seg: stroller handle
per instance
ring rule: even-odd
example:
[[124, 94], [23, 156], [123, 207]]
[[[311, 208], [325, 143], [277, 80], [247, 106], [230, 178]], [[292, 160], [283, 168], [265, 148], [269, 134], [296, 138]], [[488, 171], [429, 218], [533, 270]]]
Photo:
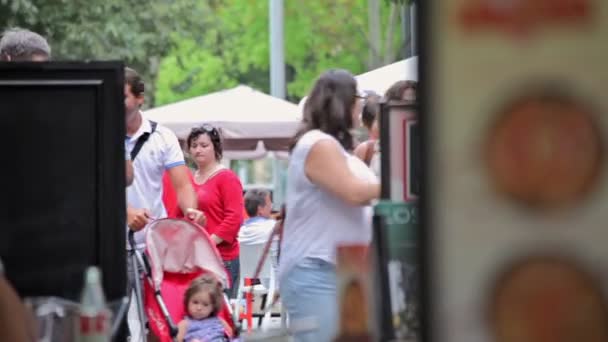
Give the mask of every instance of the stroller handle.
[[135, 232], [131, 229], [129, 229], [128, 232], [128, 238], [129, 246], [133, 249], [135, 249], [136, 245], [134, 240], [134, 236]]
[[[151, 274], [151, 268], [148, 259], [143, 255], [141, 255], [137, 257], [141, 266], [146, 274], [149, 275]], [[133, 230], [129, 229], [128, 234], [128, 242], [132, 252], [135, 253], [136, 249], [137, 250], [135, 241], [134, 236], [135, 232]]]

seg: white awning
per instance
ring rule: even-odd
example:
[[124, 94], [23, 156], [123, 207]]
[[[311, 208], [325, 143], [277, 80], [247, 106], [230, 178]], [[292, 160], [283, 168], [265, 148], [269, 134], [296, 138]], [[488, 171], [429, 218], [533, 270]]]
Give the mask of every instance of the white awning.
[[225, 142], [224, 151], [256, 151], [255, 155], [260, 157], [260, 141], [262, 145], [263, 151], [284, 151], [298, 128], [301, 120], [301, 115], [296, 105], [289, 102], [266, 94], [243, 85], [233, 88], [158, 107], [145, 111], [144, 116], [169, 128], [181, 139], [185, 139], [192, 128], [205, 123], [213, 125], [221, 130]]
[[358, 86], [360, 90], [372, 90], [383, 96], [389, 87], [398, 81], [403, 80], [409, 80], [418, 81], [418, 57], [416, 56], [384, 66], [356, 76]]

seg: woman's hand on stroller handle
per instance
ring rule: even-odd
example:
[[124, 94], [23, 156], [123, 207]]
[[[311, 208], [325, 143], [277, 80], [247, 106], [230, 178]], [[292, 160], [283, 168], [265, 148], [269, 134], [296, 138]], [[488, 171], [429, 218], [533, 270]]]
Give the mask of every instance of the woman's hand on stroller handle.
[[186, 211], [186, 218], [202, 226], [205, 226], [206, 222], [206, 217], [203, 212], [197, 209], [191, 208], [187, 208]]

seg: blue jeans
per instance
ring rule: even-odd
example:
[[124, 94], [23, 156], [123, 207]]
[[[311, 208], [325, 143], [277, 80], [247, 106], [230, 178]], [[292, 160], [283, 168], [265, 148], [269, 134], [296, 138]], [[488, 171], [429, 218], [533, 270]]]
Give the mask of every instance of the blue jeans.
[[224, 260], [224, 265], [230, 277], [231, 283], [231, 287], [225, 291], [227, 296], [232, 299], [232, 298], [236, 298], [236, 293], [238, 289], [239, 284], [240, 264], [239, 257], [229, 261]]
[[336, 272], [335, 265], [319, 259], [306, 258], [280, 279], [280, 292], [282, 303], [286, 308], [291, 325], [296, 329], [300, 325], [312, 325], [317, 327], [309, 331], [295, 332], [294, 337], [296, 342], [331, 342], [336, 335], [338, 322], [336, 288]]

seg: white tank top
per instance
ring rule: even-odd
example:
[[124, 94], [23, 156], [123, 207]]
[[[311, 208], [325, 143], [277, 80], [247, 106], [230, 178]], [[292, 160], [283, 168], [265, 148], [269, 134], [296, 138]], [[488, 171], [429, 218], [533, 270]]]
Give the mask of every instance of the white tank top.
[[[372, 209], [368, 206], [354, 206], [347, 203], [311, 182], [305, 174], [305, 161], [313, 145], [319, 141], [327, 139], [333, 140], [340, 146], [335, 138], [318, 130], [313, 130], [306, 133], [301, 137], [292, 151], [288, 167], [286, 201], [286, 214], [279, 266], [279, 279], [305, 258], [316, 258], [335, 263], [335, 251], [337, 246], [341, 244], [368, 244], [371, 240], [371, 221]], [[358, 177], [371, 182], [378, 182], [377, 178], [369, 168], [359, 159], [342, 150], [351, 171]]]

